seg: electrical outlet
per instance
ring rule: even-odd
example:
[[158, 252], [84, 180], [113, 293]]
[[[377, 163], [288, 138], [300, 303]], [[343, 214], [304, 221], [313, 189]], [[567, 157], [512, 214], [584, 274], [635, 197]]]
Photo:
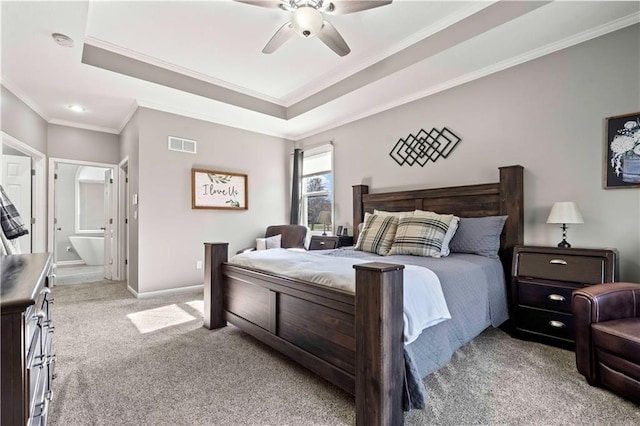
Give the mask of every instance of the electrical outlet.
[[196, 263], [196, 269], [202, 269], [202, 261], [198, 260]]

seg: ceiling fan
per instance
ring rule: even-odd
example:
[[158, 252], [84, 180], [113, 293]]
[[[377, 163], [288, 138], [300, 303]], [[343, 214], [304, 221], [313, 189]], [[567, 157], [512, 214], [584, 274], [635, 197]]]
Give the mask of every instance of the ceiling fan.
[[336, 0], [332, 1], [316, 0], [234, 0], [238, 2], [268, 8], [278, 8], [291, 13], [291, 20], [278, 29], [263, 49], [262, 53], [271, 54], [295, 34], [307, 38], [317, 36], [327, 46], [340, 56], [344, 56], [350, 53], [350, 48], [333, 25], [324, 19], [323, 14], [342, 15], [357, 12], [382, 6], [392, 3], [392, 0], [387, 1], [381, 0]]

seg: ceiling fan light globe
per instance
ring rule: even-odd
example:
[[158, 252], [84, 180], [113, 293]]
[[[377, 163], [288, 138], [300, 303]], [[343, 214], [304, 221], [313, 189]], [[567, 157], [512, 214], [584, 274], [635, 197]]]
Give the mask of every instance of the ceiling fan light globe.
[[323, 18], [321, 12], [314, 8], [309, 6], [303, 6], [298, 8], [293, 12], [291, 21], [294, 31], [301, 36], [308, 38], [317, 35], [321, 29], [323, 24]]

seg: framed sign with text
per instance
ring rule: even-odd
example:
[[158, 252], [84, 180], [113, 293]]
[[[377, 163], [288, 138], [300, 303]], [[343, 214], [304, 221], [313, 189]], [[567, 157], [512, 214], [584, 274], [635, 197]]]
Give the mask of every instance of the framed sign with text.
[[192, 209], [213, 209], [244, 210], [248, 210], [248, 192], [247, 175], [235, 173], [198, 169], [192, 169]]

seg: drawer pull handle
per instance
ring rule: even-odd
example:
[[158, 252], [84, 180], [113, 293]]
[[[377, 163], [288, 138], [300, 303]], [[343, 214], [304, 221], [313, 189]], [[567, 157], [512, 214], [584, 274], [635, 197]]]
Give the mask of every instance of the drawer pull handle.
[[556, 294], [550, 294], [549, 296], [548, 294], [548, 299], [555, 301], [564, 301], [566, 300], [564, 296]]
[[566, 261], [562, 259], [553, 259], [548, 263], [552, 264], [561, 265], [567, 265], [567, 261]]
[[566, 326], [563, 322], [552, 320], [553, 321], [549, 321], [549, 325], [556, 328], [563, 328]]
[[325, 243], [326, 242], [322, 241], [321, 240], [320, 245], [325, 245]]

